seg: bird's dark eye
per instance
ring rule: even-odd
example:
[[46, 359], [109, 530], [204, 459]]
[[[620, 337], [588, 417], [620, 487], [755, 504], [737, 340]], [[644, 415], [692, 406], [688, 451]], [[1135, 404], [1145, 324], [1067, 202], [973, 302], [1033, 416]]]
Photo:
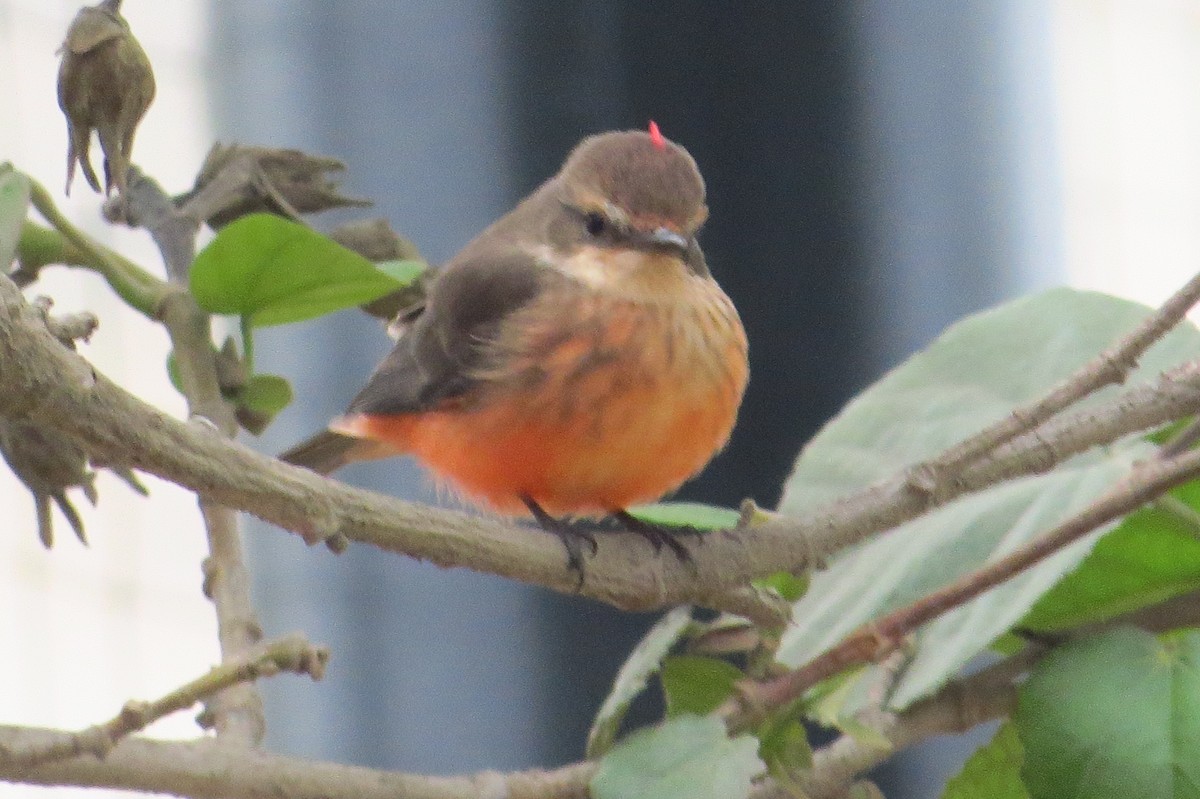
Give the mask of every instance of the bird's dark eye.
[[608, 228], [608, 223], [604, 216], [597, 212], [588, 212], [585, 217], [585, 225], [587, 233], [591, 236], [597, 237], [603, 234]]

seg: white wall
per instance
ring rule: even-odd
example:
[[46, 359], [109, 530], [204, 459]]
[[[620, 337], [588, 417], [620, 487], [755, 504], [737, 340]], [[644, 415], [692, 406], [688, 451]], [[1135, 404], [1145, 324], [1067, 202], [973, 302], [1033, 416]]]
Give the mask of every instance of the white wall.
[[1067, 271], [1072, 284], [1106, 291], [1150, 303], [1159, 303], [1200, 269], [1200, 21], [1200, 3], [1195, 0], [1058, 0], [1055, 24], [1055, 74], [1060, 106], [1061, 155], [1063, 164]]
[[[72, 494], [84, 518], [91, 546], [82, 548], [56, 510], [56, 547], [48, 553], [38, 544], [32, 498], [7, 470], [0, 466], [0, 686], [0, 723], [79, 728], [107, 719], [129, 698], [152, 698], [205, 671], [217, 658], [214, 615], [200, 592], [200, 563], [205, 553], [203, 534], [191, 495], [148, 477], [151, 498], [144, 501], [111, 476], [99, 478], [100, 506], [93, 510], [77, 491]], [[110, 229], [99, 218], [100, 200], [78, 176], [70, 200], [63, 197], [66, 133], [55, 95], [56, 49], [79, 3], [49, 0], [0, 0], [0, 161], [8, 160], [46, 185], [74, 221], [161, 275], [159, 256], [143, 232]], [[204, 92], [204, 0], [128, 1], [124, 12], [155, 66], [159, 94], [139, 131], [135, 161], [175, 192], [187, 187], [212, 139]], [[80, 270], [52, 269], [27, 293], [51, 295], [59, 310], [92, 310], [100, 316], [100, 328], [83, 352], [99, 369], [143, 398], [174, 413], [183, 413], [183, 403], [164, 377], [167, 338], [160, 328], [120, 305], [103, 282]], [[114, 795], [118, 793], [0, 785], [0, 797]], [[182, 713], [151, 728], [154, 734], [187, 738], [198, 731], [190, 716]]]

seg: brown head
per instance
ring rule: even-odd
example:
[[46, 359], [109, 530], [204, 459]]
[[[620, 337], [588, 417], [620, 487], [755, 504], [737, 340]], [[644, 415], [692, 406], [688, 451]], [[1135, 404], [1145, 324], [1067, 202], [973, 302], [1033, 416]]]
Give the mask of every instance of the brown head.
[[642, 231], [662, 227], [682, 235], [694, 234], [707, 215], [704, 182], [693, 159], [685, 149], [664, 138], [652, 122], [651, 132], [635, 131], [609, 132], [584, 139], [570, 154], [559, 174], [574, 206], [585, 212], [593, 211], [614, 216], [610, 220]]
[[636, 131], [609, 132], [586, 138], [572, 151], [556, 179], [560, 199], [568, 213], [560, 233], [574, 232], [575, 242], [598, 247], [655, 251], [686, 257], [693, 250], [702, 271], [703, 265], [694, 237], [707, 216], [704, 182], [694, 161], [685, 149], [663, 137], [652, 122], [650, 132]]

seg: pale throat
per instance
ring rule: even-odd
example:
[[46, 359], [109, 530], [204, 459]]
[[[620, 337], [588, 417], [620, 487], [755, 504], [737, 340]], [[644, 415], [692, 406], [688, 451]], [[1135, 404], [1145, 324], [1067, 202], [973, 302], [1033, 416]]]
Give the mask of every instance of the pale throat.
[[596, 291], [632, 300], [665, 303], [685, 297], [695, 282], [705, 280], [690, 271], [681, 257], [665, 252], [649, 252], [640, 249], [584, 245], [565, 259], [548, 247], [540, 247], [535, 256], [542, 262]]

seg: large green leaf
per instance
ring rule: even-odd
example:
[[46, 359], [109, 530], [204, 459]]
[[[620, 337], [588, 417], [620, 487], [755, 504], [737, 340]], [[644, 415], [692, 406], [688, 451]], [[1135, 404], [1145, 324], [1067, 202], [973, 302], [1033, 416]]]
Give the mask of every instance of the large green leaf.
[[[1016, 406], [1037, 398], [1139, 324], [1152, 310], [1143, 305], [1099, 293], [1057, 288], [969, 317], [953, 325], [925, 350], [908, 359], [853, 400], [803, 448], [785, 488], [780, 510], [796, 516], [929, 457], [1008, 414]], [[1127, 386], [1200, 353], [1200, 332], [1185, 322], [1148, 350]]]
[[[925, 596], [965, 572], [1020, 547], [1063, 518], [1084, 507], [1128, 470], [1133, 458], [1113, 456], [1083, 460], [1074, 468], [1059, 470], [1045, 476], [1014, 481], [952, 503], [872, 541], [814, 576], [808, 593], [794, 607], [794, 624], [784, 632], [776, 658], [787, 666], [799, 666], [871, 620]], [[891, 701], [898, 709], [931, 692], [1025, 615], [1033, 603], [1086, 555], [1097, 534], [1092, 534], [1011, 580], [932, 622], [917, 633], [913, 658], [900, 677]]]
[[630, 704], [645, 687], [648, 681], [659, 669], [663, 660], [692, 624], [690, 606], [681, 606], [671, 610], [655, 623], [630, 654], [618, 672], [613, 686], [597, 714], [589, 733], [586, 750], [588, 757], [597, 757], [607, 752], [612, 746]]
[[[798, 516], [840, 494], [861, 487], [930, 456], [1038, 396], [1138, 324], [1150, 309], [1101, 294], [1058, 289], [966, 319], [863, 393], [817, 435], [801, 454], [782, 500], [782, 511]], [[799, 665], [827, 649], [856, 627], [941, 587], [953, 579], [1021, 545], [1088, 503], [1126, 472], [1133, 460], [1146, 454], [1146, 445], [1135, 437], [1074, 459], [1047, 475], [1018, 480], [966, 497], [883, 535], [836, 559], [829, 569], [814, 576], [809, 592], [794, 607], [795, 626], [785, 632], [778, 658], [787, 665]], [[1087, 555], [1095, 534], [927, 626], [918, 634], [916, 654], [898, 682], [892, 704], [900, 708], [938, 687], [969, 659], [1021, 619], [1034, 603]], [[1200, 352], [1200, 331], [1185, 323], [1150, 350], [1128, 383], [1144, 380]]]
[[1031, 799], [1020, 777], [1024, 754], [1014, 723], [1007, 722], [1000, 726], [992, 740], [973, 754], [966, 762], [961, 772], [950, 779], [942, 795], [942, 799]]
[[680, 716], [655, 727], [641, 730], [627, 737], [602, 760], [591, 782], [591, 796], [595, 799], [744, 799], [750, 794], [752, 777], [766, 769], [757, 755], [758, 741], [753, 736], [743, 735], [730, 739], [721, 720], [714, 717]]
[[1074, 642], [1049, 654], [1021, 689], [1019, 707], [1015, 718], [1025, 753], [1024, 780], [1033, 799], [1130, 799], [1134, 798], [1179, 799], [1200, 797], [1200, 633], [1173, 634], [1160, 639], [1135, 629], [1118, 629], [1103, 635]]
[[190, 273], [191, 289], [198, 303], [211, 313], [244, 315], [257, 327], [305, 320], [337, 310], [367, 303], [401, 287], [402, 283], [374, 266], [369, 260], [303, 225], [269, 214], [251, 214], [224, 227], [196, 258]]
[[23, 174], [17, 171], [9, 164], [0, 164], [0, 274], [7, 273], [16, 253], [23, 223], [27, 216], [30, 188], [29, 179]]

